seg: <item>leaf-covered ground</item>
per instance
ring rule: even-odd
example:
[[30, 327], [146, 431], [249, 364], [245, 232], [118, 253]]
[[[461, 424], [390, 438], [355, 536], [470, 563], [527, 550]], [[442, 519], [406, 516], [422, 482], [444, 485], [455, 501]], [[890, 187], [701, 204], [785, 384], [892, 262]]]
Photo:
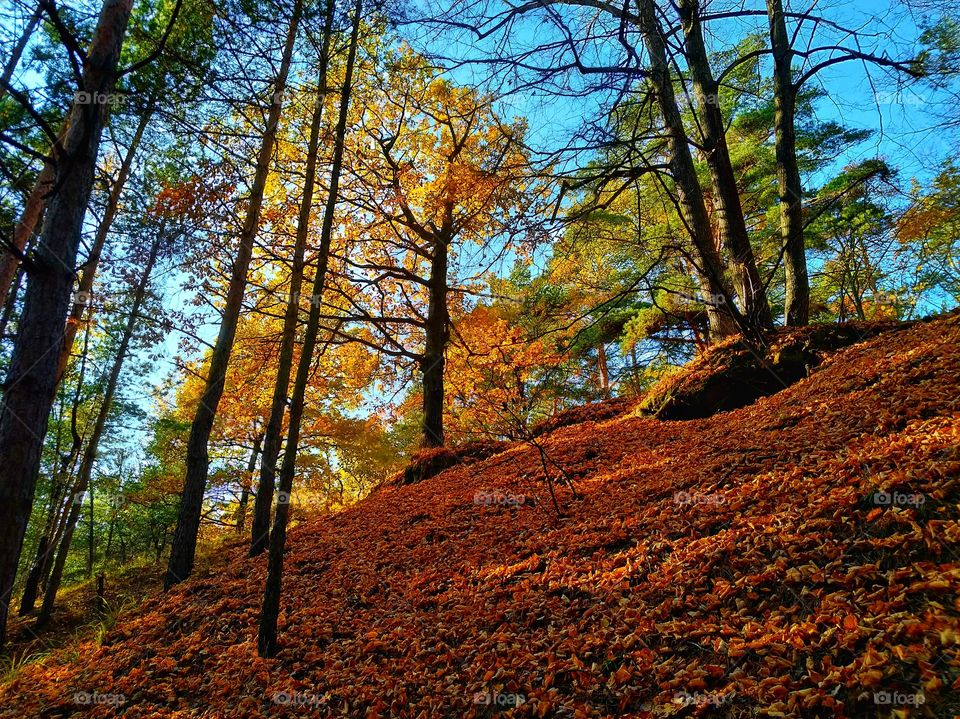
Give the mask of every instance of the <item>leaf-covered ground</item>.
[[591, 717], [644, 716], [953, 717], [960, 709], [960, 524], [960, 317], [955, 315], [876, 337], [830, 356], [809, 378], [741, 410], [678, 423], [629, 415], [565, 427], [537, 440], [575, 480], [580, 499], [559, 490], [568, 517], [556, 519], [544, 487], [540, 452], [522, 444], [475, 464], [458, 466], [416, 485], [383, 487], [353, 509], [296, 527], [289, 539], [281, 632], [285, 647], [276, 660], [260, 660], [255, 651], [256, 624], [264, 576], [264, 560], [248, 560], [238, 545], [225, 573], [200, 576], [149, 603], [97, 645], [25, 668], [0, 693], [1, 716], [247, 717], [270, 716], [438, 717], [511, 716]]

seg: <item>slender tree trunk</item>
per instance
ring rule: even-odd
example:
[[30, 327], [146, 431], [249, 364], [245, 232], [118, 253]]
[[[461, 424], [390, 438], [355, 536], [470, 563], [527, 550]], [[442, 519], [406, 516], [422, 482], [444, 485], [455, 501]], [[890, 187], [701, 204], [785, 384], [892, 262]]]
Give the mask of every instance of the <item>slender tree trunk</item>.
[[[141, 276], [135, 289], [131, 306], [105, 387], [104, 394], [82, 457], [74, 492], [81, 493], [88, 491], [101, 437], [105, 428], [123, 365], [139, 319], [140, 310], [144, 301], [152, 272], [164, 238], [164, 230], [162, 224], [154, 239]], [[49, 582], [46, 587], [37, 625], [43, 626], [51, 616], [75, 529], [83, 503], [74, 502], [59, 547]], [[92, 495], [91, 491], [91, 527], [93, 518]], [[92, 570], [92, 555], [89, 563]]]
[[106, 566], [109, 562], [120, 509], [122, 502], [123, 475], [125, 458], [121, 453], [118, 465], [118, 479], [116, 493], [112, 498], [110, 503], [111, 507], [110, 521], [108, 527], [108, 534], [103, 557], [103, 566]]
[[[30, 239], [39, 225], [52, 190], [56, 172], [56, 147], [46, 159], [26, 200], [14, 230], [12, 242], [13, 247], [0, 252], [0, 299], [6, 302], [11, 291], [12, 285], [23, 256], [25, 256]], [[58, 139], [62, 142], [65, 138], [67, 127], [65, 124]]]
[[785, 304], [785, 318], [787, 326], [801, 326], [809, 323], [810, 292], [804, 240], [802, 185], [797, 157], [795, 119], [797, 90], [792, 79], [793, 52], [787, 32], [782, 0], [766, 0], [774, 62], [775, 135], [778, 185], [780, 195], [781, 239], [784, 249], [786, 299]]
[[57, 140], [44, 160], [43, 165], [25, 201], [13, 233], [12, 247], [0, 252], [0, 299], [7, 301], [14, 278], [30, 246], [32, 238], [40, 225], [49, 200], [53, 192], [57, 169], [63, 146], [68, 134], [72, 115], [68, 115], [60, 127]]
[[293, 360], [304, 268], [304, 259], [312, 207], [324, 103], [326, 94], [328, 55], [332, 27], [334, 2], [327, 0], [326, 18], [319, 60], [320, 64], [317, 88], [317, 97], [312, 119], [308, 144], [303, 194], [300, 206], [290, 280], [290, 293], [287, 299], [279, 353], [276, 381], [272, 397], [271, 411], [265, 430], [258, 488], [254, 503], [249, 556], [257, 556], [266, 550], [269, 539], [271, 510], [273, 502], [277, 460], [282, 440], [283, 418], [287, 403]]
[[294, 6], [266, 125], [258, 155], [257, 165], [231, 276], [219, 332], [211, 357], [206, 383], [193, 420], [188, 441], [186, 476], [164, 584], [166, 590], [187, 578], [193, 567], [209, 464], [208, 444], [219, 403], [223, 393], [226, 374], [239, 320], [254, 243], [259, 227], [262, 202], [270, 167], [282, 106], [282, 95], [285, 89], [302, 9], [300, 0]]
[[449, 336], [449, 317], [447, 303], [448, 240], [441, 236], [435, 243], [430, 272], [425, 350], [420, 360], [423, 382], [423, 422], [421, 443], [422, 447], [441, 447], [445, 444], [443, 424], [445, 351]]
[[[47, 586], [55, 558], [56, 549], [66, 529], [71, 508], [74, 502], [82, 502], [83, 495], [73, 491], [75, 484], [74, 472], [79, 456], [79, 452], [82, 447], [82, 437], [76, 452], [69, 457], [69, 464], [65, 464], [67, 471], [64, 477], [64, 481], [69, 483], [68, 488], [69, 492], [60, 503], [52, 533], [49, 535], [47, 551], [41, 559], [39, 586], [33, 590], [36, 594]], [[30, 598], [29, 610], [24, 611], [24, 603], [21, 604], [21, 612], [26, 613], [33, 610], [36, 599], [36, 595]], [[26, 602], [26, 593], [23, 601]]]
[[109, 562], [116, 527], [122, 498], [123, 476], [125, 460], [125, 456], [122, 452], [119, 457], [118, 468], [118, 478], [116, 492], [111, 498], [110, 503], [111, 510], [108, 528], [108, 534], [103, 557], [103, 565], [106, 566]]
[[34, 559], [31, 563], [21, 600], [19, 613], [22, 617], [32, 611], [36, 600], [42, 568], [49, 546], [49, 540], [58, 519], [62, 498], [61, 466], [66, 466], [65, 458], [61, 458], [62, 439], [65, 409], [64, 393], [60, 391], [60, 417], [57, 423], [57, 435], [54, 451], [54, 472], [51, 481], [51, 487], [45, 523], [35, 551]]
[[718, 227], [722, 245], [728, 254], [736, 289], [747, 320], [755, 330], [772, 328], [772, 317], [748, 235], [737, 182], [727, 146], [725, 125], [719, 102], [719, 86], [713, 75], [703, 38], [700, 17], [700, 0], [680, 0], [679, 9], [684, 32], [688, 63], [695, 95], [700, 111], [703, 150], [711, 176], [718, 217]]
[[166, 533], [165, 529], [162, 535], [158, 530], [153, 540], [155, 556], [155, 562], [158, 563], [162, 556], [162, 552], [165, 545]]
[[108, 563], [112, 547], [115, 528], [117, 520], [118, 510], [116, 506], [112, 504], [110, 521], [108, 527], [108, 534], [104, 552], [103, 560], [105, 566]]
[[[5, 382], [4, 402], [0, 416], [0, 642], [4, 640], [10, 602], [26, 527], [31, 511], [49, 414], [54, 400], [57, 375], [57, 349], [61, 346], [83, 222], [91, 192], [101, 134], [106, 117], [106, 105], [98, 103], [80, 104], [74, 101], [61, 159], [56, 170], [55, 192], [48, 206], [34, 268], [30, 269], [18, 334]], [[92, 97], [101, 97], [112, 91], [116, 77], [120, 52], [132, 8], [132, 0], [105, 0], [84, 66], [81, 89]]]
[[98, 266], [107, 237], [117, 214], [122, 193], [143, 135], [154, 111], [154, 103], [151, 99], [143, 113], [126, 152], [116, 179], [112, 187], [105, 210], [79, 279], [76, 296], [64, 332], [63, 343], [59, 358], [58, 373], [58, 384], [65, 373], [73, 348], [77, 331], [82, 321], [85, 307], [90, 305], [90, 299]]
[[29, 571], [19, 611], [19, 616], [25, 616], [33, 611], [38, 593], [43, 563], [49, 550], [49, 541], [48, 534], [44, 533], [40, 538], [36, 550], [36, 554]]
[[606, 352], [604, 343], [600, 342], [597, 346], [597, 359], [598, 371], [600, 382], [600, 389], [603, 396], [608, 398], [610, 395], [610, 384], [609, 369]]
[[263, 434], [258, 434], [255, 439], [251, 455], [249, 459], [236, 514], [236, 530], [238, 534], [242, 534], [244, 528], [250, 491], [253, 479], [253, 475], [256, 469], [258, 456], [261, 450], [261, 446], [263, 439]]
[[95, 555], [94, 518], [94, 491], [92, 485], [88, 486], [89, 502], [89, 514], [88, 537], [88, 544], [87, 563], [86, 570], [88, 578], [92, 577]]
[[[320, 324], [321, 304], [327, 270], [344, 150], [349, 106], [362, 12], [362, 0], [356, 0], [334, 144], [328, 193], [321, 229], [317, 271], [315, 275], [308, 323], [304, 336], [290, 403], [290, 415], [287, 438], [279, 479], [279, 491], [288, 497], [293, 484], [306, 388]], [[277, 630], [282, 582], [283, 563], [289, 508], [289, 502], [277, 504], [276, 515], [270, 537], [268, 571], [258, 632], [258, 651], [261, 656], [268, 657], [275, 655], [278, 648]]]
[[51, 551], [56, 550], [55, 558], [51, 565], [51, 575], [45, 587], [43, 600], [36, 622], [38, 628], [43, 626], [49, 621], [53, 611], [57, 592], [60, 585], [75, 527], [79, 519], [82, 508], [82, 502], [75, 501], [68, 505], [68, 514], [63, 534], [58, 544], [51, 546]]
[[[21, 258], [29, 240], [36, 228], [45, 205], [46, 196], [50, 189], [54, 176], [54, 165], [49, 159], [44, 165], [28, 197], [20, 218], [14, 230], [13, 249], [6, 249], [0, 252], [0, 305], [6, 305]], [[35, 10], [17, 43], [13, 49], [0, 78], [0, 101], [7, 95], [7, 89], [25, 48], [42, 15], [42, 6], [39, 1]], [[62, 130], [60, 140], [64, 138]]]
[[[17, 296], [25, 275], [24, 271], [22, 266], [14, 265], [14, 276], [11, 283], [8, 286], [8, 293], [2, 309], [2, 316], [0, 316], [0, 339], [4, 339], [8, 337], [8, 328], [14, 313]], [[4, 252], [4, 259], [0, 259], [1, 264], [7, 255]], [[11, 333], [10, 338], [14, 337]]]
[[693, 250], [691, 257], [703, 292], [712, 298], [707, 308], [711, 337], [716, 338], [737, 334], [738, 329], [734, 314], [736, 309], [732, 300], [733, 294], [725, 278], [721, 259], [714, 244], [712, 229], [699, 182], [673, 87], [673, 81], [661, 28], [657, 19], [653, 0], [637, 0], [640, 31], [650, 58], [649, 81], [667, 130], [670, 156], [669, 164], [679, 197], [680, 213], [692, 240]]
[[51, 515], [44, 533], [45, 547], [43, 552], [37, 552], [21, 598], [20, 615], [26, 615], [33, 611], [41, 588], [46, 587], [54, 561], [56, 549], [65, 530], [72, 505], [82, 501], [82, 494], [76, 494], [73, 479], [74, 472], [83, 444], [83, 437], [80, 432], [78, 415], [82, 400], [87, 362], [90, 333], [88, 326], [84, 333], [84, 342], [77, 382], [72, 404], [70, 424], [71, 446], [69, 452], [63, 456], [53, 480], [55, 500], [51, 505]]
[[22, 56], [23, 52], [40, 20], [42, 13], [42, 5], [39, 1], [34, 11], [23, 30], [15, 45], [12, 49], [9, 57], [0, 76], [0, 101], [4, 98], [7, 93], [7, 88], [19, 63]]
[[107, 606], [105, 598], [105, 574], [102, 570], [97, 574], [96, 587], [97, 600], [96, 603], [96, 610], [99, 615], [104, 615], [107, 610]]

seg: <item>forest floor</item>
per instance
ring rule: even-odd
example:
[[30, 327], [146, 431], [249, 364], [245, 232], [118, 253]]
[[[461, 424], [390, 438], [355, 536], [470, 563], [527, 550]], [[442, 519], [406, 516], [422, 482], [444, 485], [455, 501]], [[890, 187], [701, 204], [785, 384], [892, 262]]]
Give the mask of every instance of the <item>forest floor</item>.
[[0, 717], [487, 717], [661, 717], [665, 716], [784, 717], [955, 717], [960, 709], [960, 314], [894, 329], [828, 355], [806, 379], [740, 409], [686, 421], [666, 421], [631, 410], [612, 418], [563, 426], [536, 439], [553, 468], [561, 467], [576, 489], [556, 488], [564, 516], [557, 516], [547, 493], [541, 449], [524, 442], [413, 484], [387, 483], [350, 510], [298, 524], [289, 535], [280, 630], [283, 649], [275, 660], [257, 657], [256, 632], [266, 561], [246, 559], [242, 545], [224, 546], [225, 559], [164, 595], [153, 596], [100, 637], [21, 667], [0, 690]]
[[[0, 684], [12, 678], [21, 667], [45, 660], [50, 653], [67, 648], [73, 651], [90, 641], [98, 641], [113, 628], [118, 620], [136, 611], [144, 600], [159, 593], [162, 573], [165, 568], [165, 561], [158, 562], [146, 560], [110, 568], [105, 573], [103, 611], [98, 602], [96, 577], [74, 581], [67, 580], [58, 593], [55, 610], [49, 622], [42, 628], [36, 627], [36, 617], [43, 596], [38, 598], [34, 611], [23, 617], [14, 612], [8, 622], [8, 636], [5, 648], [6, 657], [0, 665]], [[202, 545], [196, 560], [198, 573], [216, 572], [225, 565], [229, 555], [217, 552], [215, 548]]]

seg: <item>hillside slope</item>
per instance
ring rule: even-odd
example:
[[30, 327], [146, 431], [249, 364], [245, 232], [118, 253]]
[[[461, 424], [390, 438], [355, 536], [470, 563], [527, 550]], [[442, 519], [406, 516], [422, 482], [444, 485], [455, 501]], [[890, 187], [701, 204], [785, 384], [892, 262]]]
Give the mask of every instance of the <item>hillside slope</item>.
[[227, 574], [198, 577], [147, 603], [137, 616], [118, 625], [102, 646], [87, 646], [26, 668], [0, 692], [0, 716], [249, 717], [472, 717], [498, 714], [545, 717], [762, 716], [828, 717], [953, 716], [960, 712], [960, 556], [960, 317], [955, 315], [872, 338], [829, 357], [808, 379], [736, 411], [684, 422], [632, 416], [563, 427], [539, 439], [548, 457], [573, 477], [579, 498], [558, 489], [567, 516], [557, 519], [545, 490], [540, 452], [522, 444], [474, 464], [455, 467], [415, 485], [385, 486], [350, 511], [295, 527], [289, 539], [280, 657], [269, 662], [256, 656], [256, 625], [265, 567], [236, 548]]

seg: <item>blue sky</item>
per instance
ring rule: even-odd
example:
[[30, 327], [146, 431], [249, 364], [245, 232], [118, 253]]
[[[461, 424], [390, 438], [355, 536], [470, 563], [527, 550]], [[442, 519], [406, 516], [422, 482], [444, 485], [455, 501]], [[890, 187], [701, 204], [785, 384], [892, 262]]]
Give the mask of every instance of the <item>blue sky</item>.
[[[839, 120], [850, 127], [872, 130], [875, 135], [844, 160], [881, 156], [902, 170], [904, 176], [926, 179], [950, 150], [952, 138], [935, 129], [940, 113], [950, 113], [951, 107], [938, 104], [947, 98], [922, 87], [900, 91], [888, 72], [856, 61], [836, 65], [821, 72], [810, 84], [822, 86], [831, 95], [818, 103], [817, 111], [823, 120]], [[830, 0], [816, 5], [816, 11], [846, 27], [863, 30], [862, 50], [886, 54], [897, 59], [908, 58], [914, 53], [924, 15], [914, 12], [902, 2], [879, 0]], [[547, 150], [563, 144], [598, 109], [595, 98], [561, 98], [536, 89], [502, 98], [501, 105], [504, 115], [523, 115], [529, 119], [531, 144]], [[494, 46], [491, 40], [476, 44], [469, 33], [447, 32], [441, 35], [408, 26], [400, 28], [415, 47], [441, 56], [472, 60], [488, 55]], [[750, 31], [766, 32], [766, 17], [759, 16], [744, 20], [725, 20], [708, 25], [708, 42], [713, 50], [720, 50]], [[543, 25], [532, 21], [523, 22], [511, 41], [514, 48], [530, 47], [547, 39]], [[491, 72], [486, 65], [469, 65], [455, 70], [454, 77], [461, 82], [484, 83]], [[426, 0], [417, 7], [424, 12], [433, 12], [448, 6], [449, 0]], [[735, 6], [732, 2], [711, 2], [706, 5], [709, 12], [720, 12]], [[763, 11], [766, 5], [760, 0], [750, 0], [744, 5], [750, 10]], [[787, 3], [787, 10], [807, 10], [812, 3]], [[837, 34], [821, 31], [821, 42], [837, 40]], [[619, 47], [598, 50], [596, 55], [619, 51]]]
[[[805, 188], [819, 186], [848, 163], [880, 157], [899, 171], [899, 179], [905, 189], [913, 178], [926, 184], [955, 149], [957, 136], [940, 128], [944, 117], [956, 116], [954, 98], [944, 92], [938, 93], [921, 83], [908, 84], [902, 75], [858, 61], [847, 61], [822, 70], [806, 84], [822, 88], [827, 95], [816, 103], [816, 113], [821, 121], [836, 121], [849, 128], [871, 131], [871, 138], [850, 149], [815, 176], [804, 178]], [[829, 0], [801, 3], [785, 1], [787, 12], [813, 11], [843, 27], [859, 31], [859, 50], [900, 60], [914, 57], [922, 27], [933, 19], [897, 0]], [[466, 62], [451, 73], [458, 82], [484, 85], [489, 82], [491, 68], [476, 61], [488, 57], [505, 43], [514, 52], [529, 49], [556, 37], [542, 21], [544, 14], [525, 19], [506, 42], [500, 35], [478, 43], [471, 31], [452, 31], [441, 34], [415, 26], [401, 28], [413, 46], [430, 54]], [[502, 96], [499, 104], [503, 116], [523, 115], [529, 120], [529, 144], [545, 152], [561, 147], [589, 120], [599, 115], [601, 96], [571, 98], [536, 89]], [[708, 14], [743, 8], [757, 12], [751, 17], [708, 22], [706, 33], [709, 50], [722, 52], [750, 33], [768, 33], [764, 0], [705, 2]], [[849, 48], [855, 44], [836, 30], [820, 28], [815, 38], [800, 32], [794, 47], [831, 45], [841, 41]], [[450, 0], [418, 0], [417, 12], [437, 15], [449, 7]], [[623, 56], [619, 43], [610, 41], [605, 45], [598, 43], [593, 56], [599, 62], [612, 56]], [[573, 87], [584, 81], [573, 72], [568, 79]], [[487, 7], [504, 8], [506, 3], [490, 0]], [[799, 24], [790, 18], [787, 31], [793, 33]], [[673, 12], [665, 2], [658, 3], [669, 15]], [[461, 15], [454, 19], [471, 24], [471, 19]], [[816, 63], [830, 56], [820, 52]], [[767, 60], [761, 71], [771, 71]], [[541, 265], [546, 254], [540, 254], [537, 263]]]

